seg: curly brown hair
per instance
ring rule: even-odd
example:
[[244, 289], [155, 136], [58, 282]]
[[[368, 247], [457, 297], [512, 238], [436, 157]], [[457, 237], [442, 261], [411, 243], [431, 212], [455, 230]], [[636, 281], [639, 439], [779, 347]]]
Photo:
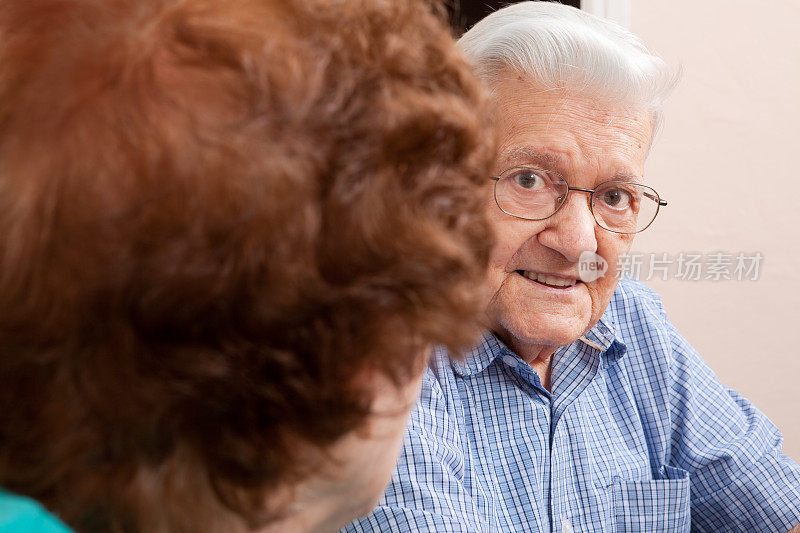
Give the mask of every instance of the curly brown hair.
[[377, 369], [399, 383], [408, 380], [421, 347], [435, 342], [460, 347], [471, 341], [480, 307], [478, 292], [492, 240], [480, 193], [493, 157], [489, 118], [480, 88], [430, 4], [412, 1], [234, 0], [0, 0], [0, 359], [0, 487], [36, 498], [78, 531], [217, 531], [225, 512], [251, 527], [274, 518], [277, 510], [262, 509], [272, 489], [307, 476], [306, 444], [321, 450], [366, 421], [371, 393], [353, 377]]

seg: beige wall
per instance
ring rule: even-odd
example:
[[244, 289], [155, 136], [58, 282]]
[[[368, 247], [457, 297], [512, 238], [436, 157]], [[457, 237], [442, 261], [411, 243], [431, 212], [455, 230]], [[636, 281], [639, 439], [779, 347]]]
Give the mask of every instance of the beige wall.
[[650, 156], [647, 169], [648, 181], [670, 202], [652, 227], [638, 237], [633, 248], [644, 252], [667, 252], [673, 260], [681, 252], [761, 252], [764, 256], [758, 281], [681, 281], [673, 278], [647, 282], [661, 294], [671, 319], [708, 362], [723, 382], [751, 399], [785, 434], [785, 453], [800, 461], [800, 324], [797, 317], [800, 298], [800, 72], [800, 0], [772, 0], [765, 2], [734, 0], [630, 0], [630, 27], [651, 49], [683, 68], [682, 80], [666, 107], [666, 122]]

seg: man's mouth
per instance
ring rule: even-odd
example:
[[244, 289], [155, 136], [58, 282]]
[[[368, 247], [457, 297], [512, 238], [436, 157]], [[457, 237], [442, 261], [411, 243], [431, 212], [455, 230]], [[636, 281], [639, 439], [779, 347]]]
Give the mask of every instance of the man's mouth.
[[570, 278], [566, 278], [529, 271], [517, 270], [516, 272], [522, 276], [530, 280], [545, 286], [553, 288], [564, 289], [575, 286], [580, 280]]

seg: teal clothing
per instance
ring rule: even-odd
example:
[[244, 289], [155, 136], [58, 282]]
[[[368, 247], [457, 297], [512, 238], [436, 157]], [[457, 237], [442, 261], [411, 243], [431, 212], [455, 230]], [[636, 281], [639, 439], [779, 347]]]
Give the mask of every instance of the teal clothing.
[[72, 533], [70, 529], [54, 516], [45, 510], [40, 504], [29, 498], [17, 496], [0, 490], [0, 533]]

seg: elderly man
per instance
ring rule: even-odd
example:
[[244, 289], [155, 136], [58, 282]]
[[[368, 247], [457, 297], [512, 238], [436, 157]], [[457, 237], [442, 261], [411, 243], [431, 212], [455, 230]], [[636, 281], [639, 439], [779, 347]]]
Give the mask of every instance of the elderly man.
[[[499, 109], [500, 155], [486, 192], [499, 241], [489, 270], [492, 293], [486, 312], [487, 335], [463, 361], [437, 349], [405, 439], [403, 452], [390, 487], [374, 513], [349, 526], [346, 531], [561, 531], [787, 531], [800, 522], [800, 467], [781, 453], [782, 436], [766, 417], [744, 398], [724, 386], [666, 317], [658, 296], [637, 281], [615, 277], [617, 258], [630, 249], [634, 234], [650, 226], [665, 201], [642, 181], [645, 160], [660, 117], [661, 101], [675, 79], [663, 63], [626, 30], [572, 8], [551, 3], [525, 2], [495, 12], [470, 30], [459, 42], [492, 93]], [[607, 261], [607, 275], [581, 275], [582, 257], [590, 265]]]

